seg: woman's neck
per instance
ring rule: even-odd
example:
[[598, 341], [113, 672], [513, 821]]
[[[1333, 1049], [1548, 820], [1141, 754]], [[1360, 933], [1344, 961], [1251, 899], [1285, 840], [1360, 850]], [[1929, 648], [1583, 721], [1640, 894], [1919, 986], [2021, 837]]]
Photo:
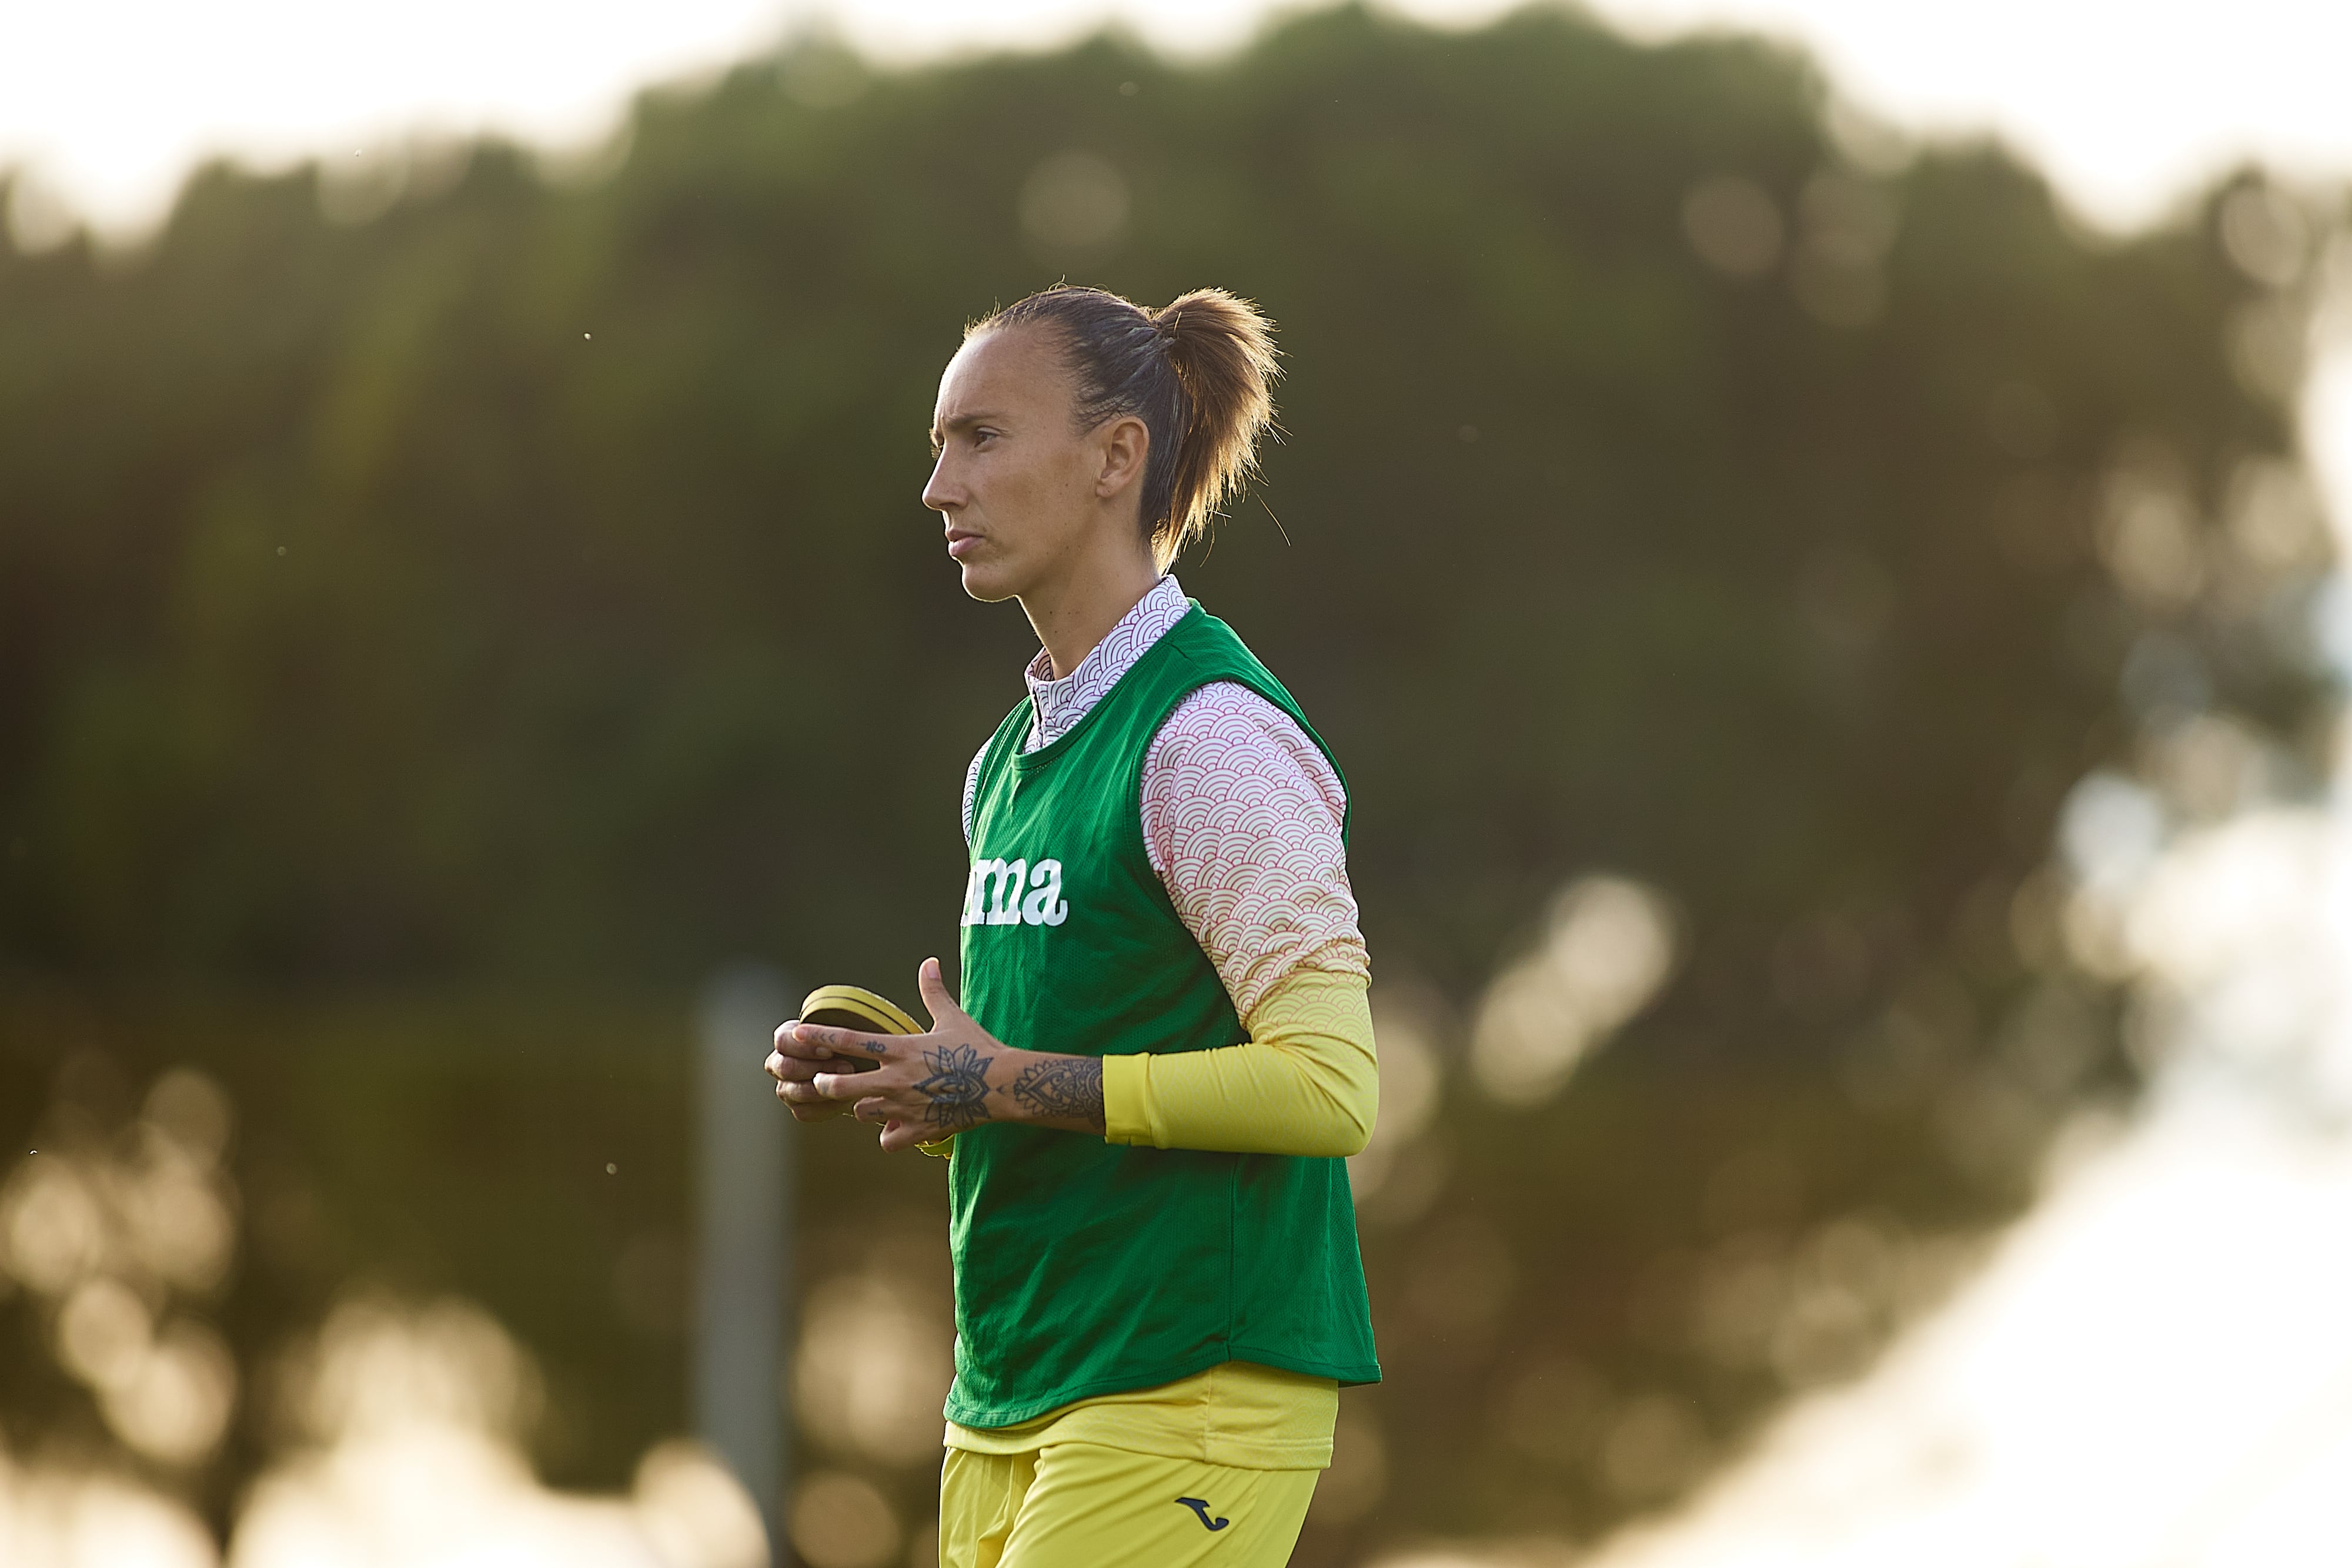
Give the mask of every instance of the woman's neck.
[[1150, 554], [1123, 551], [1074, 561], [1070, 571], [1055, 582], [1039, 586], [1021, 595], [1021, 602], [1048, 657], [1055, 679], [1066, 678], [1159, 580], [1160, 575]]

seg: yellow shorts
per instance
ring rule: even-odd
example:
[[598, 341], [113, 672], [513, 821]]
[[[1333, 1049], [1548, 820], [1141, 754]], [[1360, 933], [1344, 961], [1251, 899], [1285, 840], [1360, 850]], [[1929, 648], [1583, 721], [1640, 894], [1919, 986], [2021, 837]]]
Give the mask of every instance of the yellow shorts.
[[1150, 1455], [1085, 1442], [1059, 1442], [1028, 1452], [999, 1454], [949, 1448], [943, 1464], [940, 1521], [940, 1568], [1278, 1568], [1289, 1560], [1320, 1473], [1319, 1469], [1251, 1469]]

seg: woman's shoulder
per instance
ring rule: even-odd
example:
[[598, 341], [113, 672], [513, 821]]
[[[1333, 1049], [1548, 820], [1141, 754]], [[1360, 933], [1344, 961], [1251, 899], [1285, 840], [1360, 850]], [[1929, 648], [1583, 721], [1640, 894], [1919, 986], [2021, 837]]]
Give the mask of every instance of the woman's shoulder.
[[1240, 681], [1220, 680], [1201, 685], [1177, 704], [1155, 735], [1146, 759], [1147, 791], [1188, 793], [1197, 789], [1224, 795], [1246, 779], [1302, 779], [1329, 807], [1344, 809], [1344, 792], [1337, 774], [1319, 746], [1287, 711]]

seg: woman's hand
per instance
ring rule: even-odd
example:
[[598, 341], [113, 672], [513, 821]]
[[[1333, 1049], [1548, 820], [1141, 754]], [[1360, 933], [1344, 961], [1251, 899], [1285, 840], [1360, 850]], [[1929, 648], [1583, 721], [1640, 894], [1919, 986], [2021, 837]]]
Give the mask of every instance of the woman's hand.
[[805, 1124], [829, 1119], [851, 1109], [848, 1102], [828, 1098], [814, 1088], [814, 1080], [820, 1074], [833, 1071], [841, 1064], [829, 1050], [802, 1045], [797, 1040], [798, 1019], [792, 1019], [780, 1026], [775, 1034], [775, 1049], [764, 1063], [770, 1075], [777, 1080], [775, 1093], [787, 1106], [795, 1120]]
[[[977, 1025], [946, 988], [937, 959], [927, 959], [919, 971], [919, 988], [933, 1028], [914, 1037], [880, 1035], [793, 1021], [779, 1029], [767, 1069], [778, 1081], [777, 1092], [800, 1121], [818, 1121], [848, 1107], [859, 1120], [881, 1124], [880, 1145], [887, 1152], [938, 1141], [992, 1119], [1015, 1121], [1099, 1134], [1103, 1131], [1100, 1062], [1096, 1058], [1051, 1055], [1009, 1048]], [[852, 1061], [876, 1063], [867, 1071], [841, 1071]]]

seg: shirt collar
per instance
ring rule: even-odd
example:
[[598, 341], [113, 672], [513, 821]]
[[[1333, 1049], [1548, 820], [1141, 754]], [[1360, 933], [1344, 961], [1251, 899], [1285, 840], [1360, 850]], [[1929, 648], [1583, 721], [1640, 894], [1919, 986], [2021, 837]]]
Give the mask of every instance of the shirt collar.
[[1066, 677], [1052, 679], [1050, 657], [1043, 649], [1024, 672], [1035, 717], [1025, 750], [1035, 750], [1066, 734], [1101, 700], [1134, 664], [1190, 611], [1190, 603], [1173, 575], [1161, 577]]

